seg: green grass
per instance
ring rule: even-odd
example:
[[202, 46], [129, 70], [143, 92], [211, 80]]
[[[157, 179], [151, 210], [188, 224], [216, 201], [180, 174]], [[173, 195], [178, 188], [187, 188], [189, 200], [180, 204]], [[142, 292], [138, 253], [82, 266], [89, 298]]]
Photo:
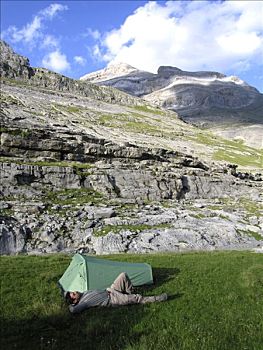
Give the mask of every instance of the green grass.
[[120, 114], [100, 114], [99, 117], [99, 123], [102, 125], [113, 127], [119, 127], [121, 126], [123, 122], [129, 121], [131, 118], [130, 116], [123, 113], [118, 113]]
[[84, 110], [80, 107], [82, 106], [69, 105], [65, 105], [56, 103], [52, 103], [51, 108], [56, 112], [60, 111], [61, 112], [76, 113], [80, 113]]
[[191, 216], [197, 219], [202, 219], [207, 217], [208, 216], [201, 213], [196, 213], [198, 214], [191, 214]]
[[[154, 119], [154, 124], [150, 124], [153, 120], [152, 118], [148, 117], [145, 114], [134, 112], [133, 111], [127, 114], [123, 113], [115, 114], [99, 114], [99, 124], [110, 127], [117, 127], [129, 131], [140, 133], [144, 132], [152, 134], [159, 133], [161, 127], [163, 122], [162, 119]], [[154, 113], [158, 115], [164, 115], [166, 114], [162, 111], [152, 109], [146, 106], [134, 106], [133, 108], [141, 112]], [[161, 123], [159, 125], [155, 123]]]
[[160, 129], [156, 126], [150, 125], [150, 124], [146, 122], [142, 122], [138, 121], [134, 122], [130, 121], [131, 122], [126, 122], [123, 126], [124, 130], [133, 131], [133, 132], [142, 133], [153, 135], [158, 134], [160, 133]]
[[26, 129], [11, 129], [3, 127], [0, 127], [0, 133], [7, 133], [14, 136], [20, 136], [24, 138], [31, 136], [31, 134], [30, 130]]
[[168, 224], [150, 225], [144, 224], [130, 225], [132, 224], [128, 225], [106, 225], [102, 228], [100, 229], [94, 230], [93, 234], [96, 236], [104, 236], [108, 234], [109, 232], [118, 233], [123, 230], [129, 230], [135, 232], [140, 232], [146, 230], [162, 228], [168, 228], [172, 226]]
[[213, 159], [217, 161], [224, 161], [236, 164], [242, 167], [246, 167], [248, 166], [257, 168], [262, 168], [262, 164], [263, 155], [262, 151], [245, 145], [244, 143], [239, 140], [228, 140], [214, 135], [208, 131], [204, 132], [198, 131], [195, 135], [185, 137], [187, 140], [192, 141], [215, 148], [213, 155]]
[[12, 79], [4, 77], [0, 77], [0, 81], [4, 81], [2, 82], [12, 85], [18, 86], [22, 86], [27, 85], [25, 81], [21, 79], [22, 80], [16, 79]]
[[112, 309], [106, 308], [88, 310], [79, 315], [71, 315], [61, 298], [57, 286], [57, 282], [70, 262], [70, 256], [59, 255], [49, 256], [23, 256], [1, 257], [0, 271], [1, 275], [1, 344], [3, 349], [62, 349], [109, 350], [113, 349], [130, 350], [162, 350], [166, 349], [187, 350], [261, 350], [263, 342], [263, 273], [263, 262], [262, 255], [248, 252], [216, 252], [206, 253], [139, 255], [122, 255], [106, 257], [110, 259], [132, 262], [146, 262], [152, 265], [155, 282], [153, 286], [139, 289], [145, 295], [156, 295], [166, 291], [169, 295], [168, 302], [143, 305], [132, 305]]
[[215, 152], [213, 158], [214, 160], [225, 161], [232, 163], [234, 163], [240, 166], [245, 167], [249, 166], [254, 167], [262, 168], [262, 156], [260, 156], [250, 153], [238, 153], [234, 151], [226, 149], [222, 149]]
[[237, 230], [237, 231], [240, 235], [244, 235], [252, 237], [254, 237], [256, 240], [261, 241], [263, 238], [259, 233], [254, 231], [248, 230]]
[[40, 166], [53, 167], [70, 167], [74, 169], [77, 174], [82, 175], [84, 172], [85, 174], [84, 170], [91, 169], [95, 166], [94, 165], [89, 163], [84, 163], [72, 161], [48, 161], [28, 160], [29, 159], [22, 160], [9, 157], [0, 157], [0, 162], [10, 162], [21, 165], [23, 164], [26, 165]]
[[143, 106], [134, 106], [133, 108], [139, 111], [155, 114], [164, 116], [166, 113], [167, 112], [157, 109], [155, 109], [145, 105], [141, 105]]
[[243, 197], [241, 197], [239, 201], [241, 206], [251, 215], [253, 215], [259, 217], [263, 215], [263, 204], [262, 204], [259, 202], [253, 201], [247, 198]]
[[81, 110], [79, 107], [73, 106], [67, 106], [66, 109], [69, 113], [79, 113]]
[[98, 192], [91, 189], [83, 188], [79, 189], [68, 189], [56, 191], [49, 191], [45, 193], [45, 198], [48, 204], [53, 204], [68, 205], [79, 204], [83, 204], [91, 202], [95, 203], [99, 203], [104, 200], [103, 199], [103, 195]]

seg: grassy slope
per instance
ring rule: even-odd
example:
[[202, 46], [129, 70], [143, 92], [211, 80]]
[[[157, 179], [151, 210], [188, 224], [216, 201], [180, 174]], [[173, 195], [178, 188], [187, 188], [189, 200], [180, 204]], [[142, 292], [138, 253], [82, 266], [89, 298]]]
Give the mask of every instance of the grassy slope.
[[155, 278], [154, 286], [141, 289], [142, 294], [158, 294], [165, 291], [171, 296], [167, 302], [144, 305], [135, 305], [113, 309], [95, 309], [89, 310], [80, 315], [71, 315], [61, 299], [56, 283], [69, 263], [71, 257], [60, 255], [35, 257], [35, 256], [1, 257], [1, 298], [2, 304], [1, 317], [2, 343], [3, 349], [142, 349], [180, 349], [235, 350], [248, 349], [261, 350], [263, 342], [263, 306], [262, 302], [263, 292], [263, 255], [246, 252], [217, 252], [211, 253], [140, 255], [120, 255], [106, 258], [137, 262], [146, 261], [152, 265]]
[[[30, 121], [30, 126], [33, 120], [38, 126], [54, 125], [61, 126], [64, 131], [67, 125], [79, 132], [88, 132], [92, 130], [101, 136], [117, 142], [123, 142], [123, 138], [132, 143], [148, 145], [152, 147], [161, 147], [171, 150], [183, 149], [187, 153], [193, 154], [201, 159], [207, 159], [236, 164], [243, 170], [247, 170], [261, 173], [263, 165], [263, 150], [244, 145], [241, 140], [228, 140], [213, 134], [207, 130], [194, 127], [181, 121], [176, 114], [170, 111], [162, 110], [149, 105], [132, 105], [133, 98], [128, 95], [124, 94], [127, 98], [122, 104], [103, 103], [98, 101], [107, 97], [106, 91], [110, 94], [110, 90], [115, 91], [117, 102], [120, 91], [111, 88], [104, 90], [96, 85], [88, 86], [95, 93], [94, 98], [97, 103], [92, 102], [79, 92], [78, 99], [69, 99], [70, 94], [37, 88], [20, 81], [3, 79], [10, 89], [14, 84], [21, 88], [20, 95], [15, 97], [9, 92], [3, 91], [1, 98], [2, 106], [8, 106], [6, 114], [11, 115], [18, 114], [19, 118], [22, 107], [24, 117]], [[6, 132], [24, 139], [30, 136], [30, 130], [15, 130], [10, 127], [1, 127], [0, 132]], [[37, 89], [34, 100], [30, 99], [25, 92]], [[47, 100], [43, 105], [43, 98]], [[48, 99], [47, 93], [51, 94]]]

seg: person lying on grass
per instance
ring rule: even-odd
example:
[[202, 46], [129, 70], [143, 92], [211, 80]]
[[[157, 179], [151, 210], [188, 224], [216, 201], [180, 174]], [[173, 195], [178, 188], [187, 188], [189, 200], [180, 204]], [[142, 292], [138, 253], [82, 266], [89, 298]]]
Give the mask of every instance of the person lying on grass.
[[70, 304], [69, 309], [71, 313], [79, 313], [86, 309], [93, 307], [100, 306], [105, 307], [110, 306], [114, 307], [117, 306], [133, 304], [142, 304], [156, 302], [161, 302], [167, 300], [167, 294], [165, 293], [158, 296], [150, 296], [144, 297], [139, 294], [131, 294], [134, 289], [132, 284], [127, 274], [123, 272], [116, 279], [111, 286], [105, 290], [99, 290], [87, 291], [82, 293], [75, 291], [66, 293], [66, 301]]

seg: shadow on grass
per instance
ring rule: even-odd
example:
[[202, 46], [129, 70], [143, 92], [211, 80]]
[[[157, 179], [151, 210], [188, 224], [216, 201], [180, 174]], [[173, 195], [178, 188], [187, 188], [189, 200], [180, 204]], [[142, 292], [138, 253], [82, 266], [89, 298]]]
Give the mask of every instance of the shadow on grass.
[[[151, 285], [148, 285], [136, 288], [140, 294], [140, 291], [152, 291], [158, 287], [162, 286], [163, 285], [171, 280], [174, 280], [180, 272], [181, 271], [177, 268], [153, 268], [153, 282], [155, 282]], [[162, 291], [165, 292], [165, 290]]]
[[159, 286], [173, 279], [180, 273], [180, 269], [176, 268], [153, 268], [154, 284], [154, 286]]
[[31, 318], [26, 318], [18, 320], [1, 319], [1, 348], [6, 350], [13, 349], [26, 350], [35, 349], [39, 350], [50, 349], [60, 349], [67, 350], [71, 349], [90, 350], [123, 349], [133, 337], [133, 328], [142, 317], [147, 310], [138, 305], [110, 309], [109, 308], [88, 310], [79, 315], [70, 315], [63, 312], [57, 315], [42, 316]]
[[174, 300], [179, 298], [183, 296], [185, 294], [181, 293], [175, 293], [177, 294], [169, 295], [168, 297], [168, 301]]
[[[1, 331], [2, 337], [1, 344], [4, 349], [37, 349], [41, 350], [48, 349], [58, 349], [113, 350], [124, 349], [128, 347], [135, 348], [140, 342], [141, 337], [147, 337], [147, 331], [143, 325], [147, 321], [151, 306], [147, 305], [132, 305], [115, 308], [93, 308], [85, 311], [81, 314], [73, 315], [68, 312], [66, 304], [62, 300], [53, 313], [49, 311], [49, 315], [45, 315], [43, 311], [38, 313], [34, 311], [25, 317], [18, 319], [14, 314], [12, 319], [1, 319]], [[161, 286], [171, 279], [174, 279], [179, 272], [179, 269], [154, 268], [155, 285], [138, 288], [141, 294], [149, 294], [156, 295], [155, 288]], [[179, 293], [169, 296], [168, 302], [178, 298], [183, 295]]]

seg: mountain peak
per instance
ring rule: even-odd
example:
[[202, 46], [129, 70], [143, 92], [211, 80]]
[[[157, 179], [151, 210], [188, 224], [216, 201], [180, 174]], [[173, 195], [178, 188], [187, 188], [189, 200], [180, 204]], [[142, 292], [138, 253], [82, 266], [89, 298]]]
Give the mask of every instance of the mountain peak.
[[204, 78], [215, 78], [220, 79], [225, 78], [227, 77], [223, 74], [218, 72], [210, 71], [201, 71], [191, 72], [182, 70], [176, 67], [168, 66], [160, 66], [158, 69], [158, 75], [163, 77], [166, 78], [170, 78], [174, 76], [185, 77]]
[[122, 62], [118, 63], [112, 63], [110, 64], [105, 68], [95, 72], [89, 73], [81, 77], [80, 80], [93, 80], [91, 81], [95, 83], [98, 82], [113, 79], [113, 78], [122, 76], [127, 75], [133, 72], [138, 71], [136, 68], [126, 63]]

